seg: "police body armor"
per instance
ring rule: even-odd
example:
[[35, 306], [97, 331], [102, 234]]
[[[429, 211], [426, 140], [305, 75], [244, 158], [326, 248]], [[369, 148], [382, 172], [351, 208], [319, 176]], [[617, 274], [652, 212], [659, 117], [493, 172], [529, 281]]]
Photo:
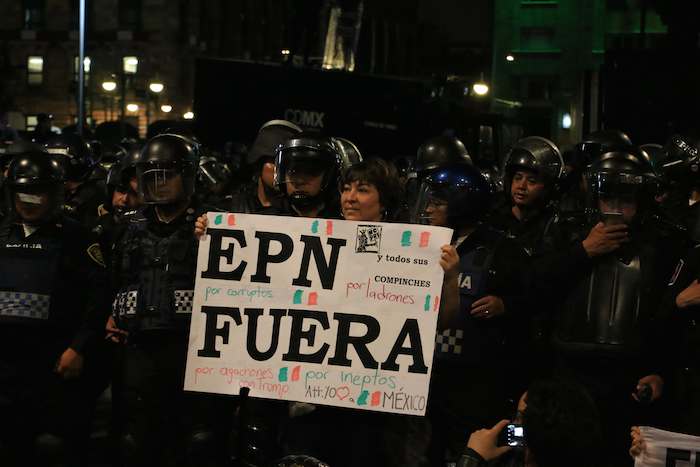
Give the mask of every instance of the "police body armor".
[[[30, 241], [17, 242], [9, 240], [0, 231], [0, 322], [47, 326], [52, 318], [51, 307], [61, 255], [60, 241], [37, 243]], [[53, 319], [57, 318], [55, 309]]]
[[[197, 245], [192, 235], [193, 223], [187, 222], [168, 237], [160, 237], [147, 227], [149, 222], [143, 215], [132, 220], [127, 232], [120, 241], [122, 252], [119, 265], [123, 276], [122, 284], [126, 284], [116, 295], [113, 305], [113, 312], [117, 321], [126, 323], [130, 332], [159, 330], [186, 331], [189, 327], [193, 302], [197, 252]], [[188, 208], [187, 219], [193, 222], [196, 217], [194, 209]]]
[[492, 281], [495, 273], [492, 269], [495, 249], [483, 246], [479, 246], [466, 253], [460, 252], [460, 273], [458, 278], [460, 294], [460, 302], [459, 311], [453, 318], [448, 327], [436, 336], [436, 353], [437, 361], [446, 364], [470, 364], [480, 366], [492, 360], [496, 351], [494, 344], [503, 343], [501, 332], [492, 320], [477, 320], [470, 315], [471, 307], [474, 302], [488, 294], [488, 286]]
[[645, 266], [644, 255], [636, 254], [626, 258], [615, 255], [609, 255], [596, 264], [586, 278], [579, 283], [565, 304], [564, 311], [555, 326], [554, 343], [561, 350], [572, 353], [597, 351], [605, 355], [634, 355], [640, 353], [642, 342], [642, 333], [641, 322], [645, 319], [648, 297], [645, 297], [644, 278]]
[[0, 228], [0, 329], [6, 324], [5, 332], [11, 332], [6, 337], [12, 340], [17, 338], [26, 348], [29, 355], [50, 359], [55, 363], [57, 352], [64, 350], [74, 336], [80, 316], [74, 311], [85, 307], [85, 296], [70, 287], [76, 277], [66, 277], [66, 271], [72, 270], [75, 258], [67, 253], [65, 245], [75, 238], [77, 225], [68, 219], [63, 219], [61, 223], [56, 225], [60, 234], [49, 238], [38, 233], [25, 239], [17, 240], [10, 237], [11, 223], [6, 220]]

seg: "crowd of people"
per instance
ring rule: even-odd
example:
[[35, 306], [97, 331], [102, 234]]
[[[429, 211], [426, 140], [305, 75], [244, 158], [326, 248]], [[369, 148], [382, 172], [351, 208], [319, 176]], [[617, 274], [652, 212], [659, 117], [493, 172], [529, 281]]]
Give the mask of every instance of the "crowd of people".
[[[0, 465], [88, 465], [89, 442], [99, 400], [109, 393], [111, 450], [97, 454], [103, 465], [165, 465], [210, 466], [318, 465], [345, 466], [631, 466], [630, 431], [643, 424], [700, 436], [700, 307], [700, 215], [700, 145], [689, 137], [674, 136], [664, 145], [634, 145], [622, 131], [597, 131], [563, 154], [553, 141], [537, 136], [522, 138], [507, 151], [499, 174], [482, 172], [459, 138], [439, 135], [424, 142], [413, 157], [364, 159], [356, 145], [347, 139], [303, 131], [290, 121], [274, 120], [263, 124], [245, 156], [247, 178], [235, 173], [241, 168], [198, 142], [192, 134], [163, 133], [143, 142], [127, 140], [108, 146], [68, 132], [24, 139], [6, 130], [0, 148], [0, 408]], [[183, 385], [199, 238], [207, 234], [207, 211], [421, 224], [453, 228], [453, 240], [440, 251], [444, 278], [426, 418], [392, 415], [259, 399], [186, 392]], [[525, 446], [502, 446], [501, 435], [511, 422], [524, 430]]]

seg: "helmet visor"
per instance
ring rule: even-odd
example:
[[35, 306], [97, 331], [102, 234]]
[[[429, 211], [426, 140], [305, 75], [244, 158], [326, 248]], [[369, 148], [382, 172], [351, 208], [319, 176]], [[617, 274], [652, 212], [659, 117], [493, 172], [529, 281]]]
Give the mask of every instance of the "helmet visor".
[[169, 204], [180, 200], [183, 198], [185, 191], [182, 177], [177, 170], [170, 168], [150, 168], [143, 171], [139, 171], [139, 175], [138, 179], [140, 191], [144, 202], [148, 204]]
[[442, 187], [435, 187], [423, 182], [418, 193], [412, 214], [412, 222], [418, 224], [440, 226], [448, 226], [448, 209], [450, 194], [448, 190]]

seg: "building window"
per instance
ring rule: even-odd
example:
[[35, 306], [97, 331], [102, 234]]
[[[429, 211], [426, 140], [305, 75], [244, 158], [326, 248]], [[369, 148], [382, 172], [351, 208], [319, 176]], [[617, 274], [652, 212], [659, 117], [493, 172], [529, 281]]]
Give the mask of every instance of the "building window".
[[38, 116], [36, 115], [26, 115], [25, 120], [25, 130], [30, 132], [35, 130], [36, 127], [38, 123]]
[[136, 74], [138, 67], [139, 60], [138, 62], [138, 57], [134, 56], [123, 56], [123, 72], [126, 74]]
[[523, 27], [521, 30], [521, 47], [526, 50], [544, 50], [553, 49], [555, 46], [555, 32], [553, 28], [545, 27]]
[[45, 0], [23, 0], [24, 24], [24, 28], [30, 30], [35, 30], [42, 29], [44, 25], [45, 13]]
[[141, 0], [119, 0], [119, 28], [122, 30], [126, 30], [137, 31], [141, 29]]
[[527, 79], [526, 98], [532, 100], [537, 100], [548, 101], [552, 99], [556, 91], [558, 79], [556, 76], [537, 76], [535, 77], [528, 77]]
[[27, 62], [27, 81], [30, 86], [40, 86], [43, 82], [43, 66], [44, 62], [43, 57], [39, 56], [29, 56]]
[[[91, 59], [89, 56], [85, 56], [84, 61], [85, 82], [88, 83], [89, 77], [91, 66]], [[75, 56], [73, 65], [74, 75], [74, 80], [76, 83], [79, 79], [79, 56]]]

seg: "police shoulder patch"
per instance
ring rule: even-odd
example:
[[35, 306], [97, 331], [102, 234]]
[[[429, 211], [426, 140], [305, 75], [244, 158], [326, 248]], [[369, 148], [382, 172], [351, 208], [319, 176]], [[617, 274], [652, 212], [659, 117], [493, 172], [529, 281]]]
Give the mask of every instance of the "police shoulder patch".
[[90, 258], [96, 263], [102, 267], [106, 267], [102, 253], [100, 247], [98, 243], [92, 243], [87, 249], [87, 253]]

